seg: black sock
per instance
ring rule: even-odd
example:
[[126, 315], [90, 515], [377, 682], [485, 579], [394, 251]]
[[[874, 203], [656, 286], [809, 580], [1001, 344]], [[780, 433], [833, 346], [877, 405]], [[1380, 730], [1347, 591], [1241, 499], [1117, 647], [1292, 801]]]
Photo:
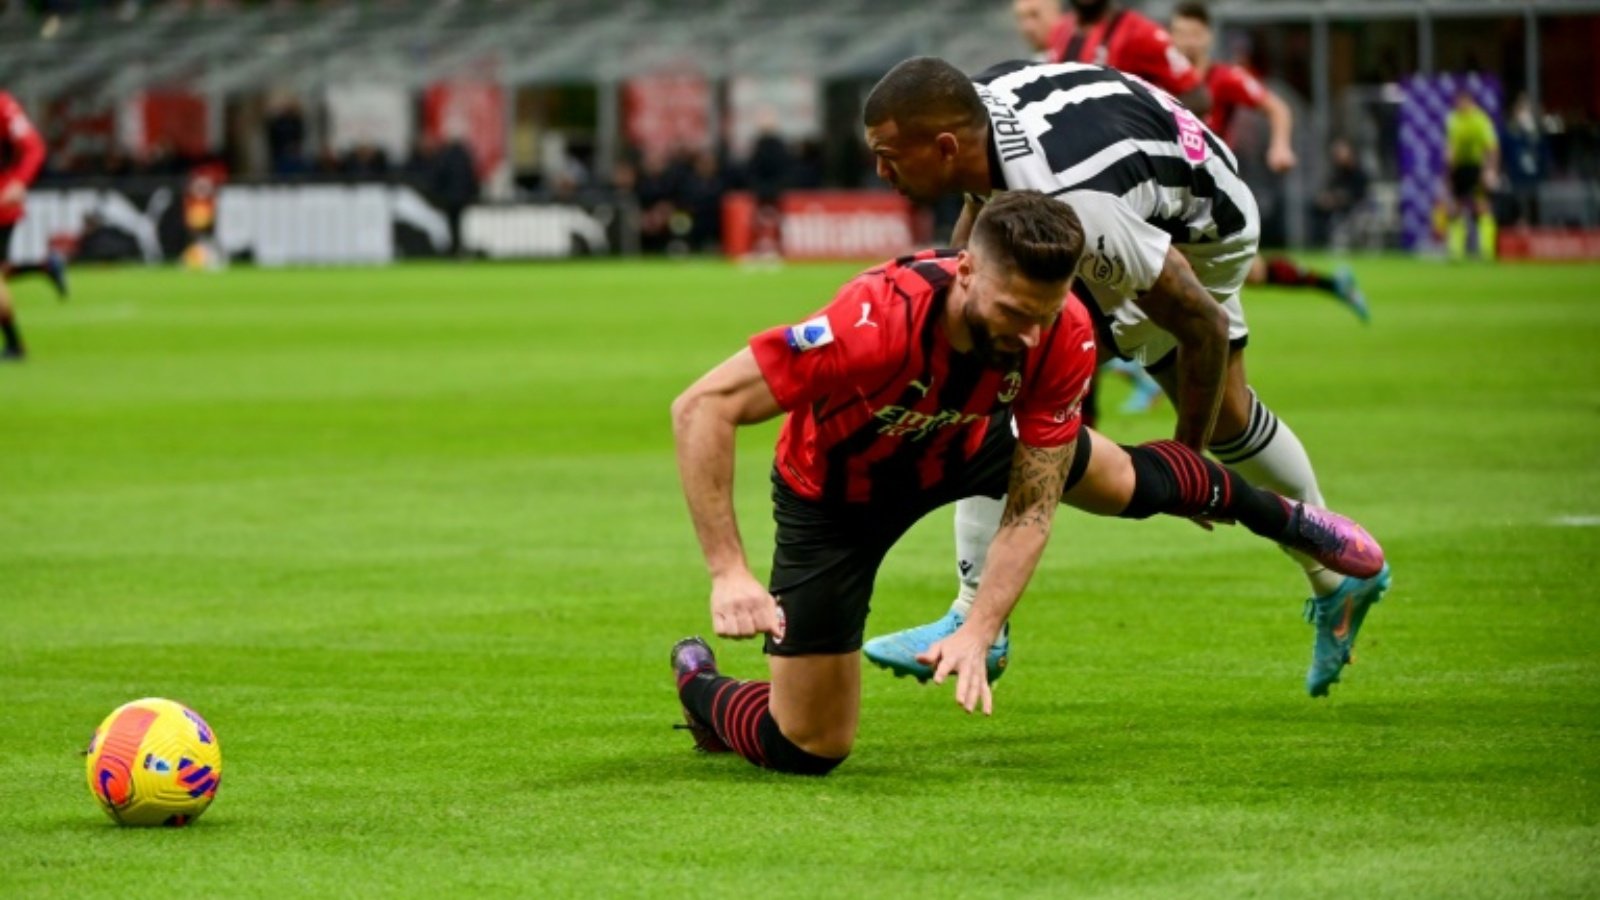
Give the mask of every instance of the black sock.
[[791, 774], [825, 775], [844, 760], [816, 756], [796, 745], [783, 735], [768, 707], [770, 682], [745, 682], [704, 671], [683, 679], [679, 687], [680, 701], [700, 720], [710, 725], [729, 748], [757, 766]]
[[0, 338], [3, 338], [5, 352], [20, 354], [24, 352], [22, 341], [13, 315], [0, 315]]
[[1132, 458], [1136, 481], [1132, 500], [1120, 516], [1124, 518], [1142, 519], [1157, 514], [1191, 517], [1200, 516], [1237, 521], [1256, 534], [1281, 543], [1291, 538], [1292, 505], [1275, 493], [1254, 487], [1237, 473], [1201, 456], [1185, 445], [1170, 440], [1123, 448]]

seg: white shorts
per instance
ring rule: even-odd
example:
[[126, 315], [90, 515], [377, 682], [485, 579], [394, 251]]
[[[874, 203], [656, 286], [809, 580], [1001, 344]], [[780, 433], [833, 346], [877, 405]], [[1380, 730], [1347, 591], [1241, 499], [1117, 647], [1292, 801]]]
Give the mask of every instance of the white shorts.
[[[1257, 240], [1253, 229], [1227, 243], [1196, 245], [1178, 245], [1178, 249], [1190, 263], [1200, 283], [1223, 308], [1228, 318], [1230, 343], [1238, 347], [1247, 338], [1248, 329], [1239, 295], [1256, 256]], [[1116, 354], [1145, 366], [1152, 366], [1174, 351], [1178, 343], [1173, 336], [1155, 323], [1129, 298], [1105, 298], [1100, 296], [1095, 285], [1084, 283], [1099, 310], [1092, 310], [1110, 331]]]

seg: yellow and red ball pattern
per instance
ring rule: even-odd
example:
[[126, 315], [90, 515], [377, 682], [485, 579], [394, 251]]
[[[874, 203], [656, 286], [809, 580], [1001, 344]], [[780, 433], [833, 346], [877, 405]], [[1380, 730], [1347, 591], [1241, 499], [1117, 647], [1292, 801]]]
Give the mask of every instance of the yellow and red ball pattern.
[[87, 779], [92, 794], [112, 819], [122, 825], [185, 825], [195, 820], [211, 804], [221, 780], [221, 751], [215, 734], [200, 716], [180, 703], [158, 698], [145, 698], [120, 706], [101, 723], [90, 742], [87, 755]]

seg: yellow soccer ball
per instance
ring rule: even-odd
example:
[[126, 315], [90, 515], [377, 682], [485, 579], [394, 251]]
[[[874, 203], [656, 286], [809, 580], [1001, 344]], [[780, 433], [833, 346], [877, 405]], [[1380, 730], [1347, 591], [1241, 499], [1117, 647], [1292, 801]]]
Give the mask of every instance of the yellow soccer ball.
[[87, 780], [92, 794], [105, 812], [118, 824], [133, 826], [182, 826], [192, 823], [210, 806], [220, 783], [223, 762], [216, 734], [198, 714], [179, 703], [159, 698], [146, 698], [130, 702], [114, 710], [96, 730], [87, 750]]

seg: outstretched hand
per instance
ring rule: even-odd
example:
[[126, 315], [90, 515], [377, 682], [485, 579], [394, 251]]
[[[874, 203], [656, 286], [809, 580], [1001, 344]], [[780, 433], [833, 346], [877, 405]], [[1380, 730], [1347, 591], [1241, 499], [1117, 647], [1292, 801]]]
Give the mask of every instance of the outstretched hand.
[[714, 632], [721, 638], [747, 639], [760, 634], [769, 634], [780, 640], [782, 636], [781, 614], [775, 598], [748, 572], [714, 579], [710, 601]]
[[933, 682], [942, 685], [949, 675], [954, 674], [957, 679], [955, 699], [969, 714], [981, 704], [984, 715], [992, 715], [993, 709], [992, 693], [987, 677], [987, 656], [991, 642], [984, 640], [976, 634], [974, 629], [964, 626], [948, 637], [935, 643], [917, 657], [919, 662], [934, 668]]

